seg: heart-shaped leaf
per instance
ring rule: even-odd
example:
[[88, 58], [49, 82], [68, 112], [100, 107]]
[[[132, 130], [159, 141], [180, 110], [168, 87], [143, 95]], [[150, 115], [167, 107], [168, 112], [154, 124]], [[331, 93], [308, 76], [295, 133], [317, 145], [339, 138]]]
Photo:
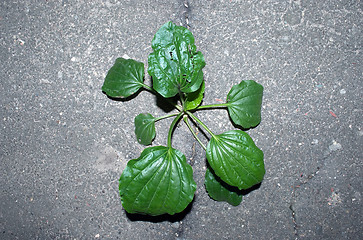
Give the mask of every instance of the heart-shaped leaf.
[[190, 93], [188, 93], [186, 98], [185, 105], [186, 110], [190, 110], [194, 109], [200, 105], [203, 99], [204, 95], [205, 88], [205, 84], [204, 81], [203, 81], [200, 87], [197, 91]]
[[173, 22], [168, 22], [161, 27], [155, 35], [152, 41], [153, 52], [149, 55], [148, 60], [149, 65], [148, 70], [153, 79], [153, 88], [164, 97], [167, 98], [172, 97], [179, 93], [179, 91], [187, 93], [193, 92], [198, 90], [203, 80], [203, 74], [202, 69], [205, 65], [204, 57], [201, 52], [197, 52], [194, 43], [194, 38], [191, 32], [187, 29], [181, 26], [176, 26]]
[[233, 86], [227, 96], [227, 105], [229, 114], [231, 118], [234, 123], [243, 127], [244, 128], [248, 128], [253, 127], [259, 124], [261, 120], [261, 108], [263, 92], [263, 86], [259, 84], [252, 80], [246, 80], [237, 85]]
[[144, 76], [144, 64], [131, 59], [117, 58], [114, 64], [108, 72], [105, 79], [102, 89], [108, 96], [118, 98], [124, 98], [129, 96], [135, 93], [143, 86]]
[[193, 178], [193, 172], [191, 166], [187, 164], [185, 156], [179, 151], [172, 148], [160, 146], [146, 148], [142, 153], [139, 158], [129, 161], [126, 168], [123, 172], [120, 179], [119, 187], [122, 204], [125, 210], [129, 213], [136, 213], [152, 215], [170, 214], [171, 215], [183, 211], [192, 200], [196, 189], [196, 184]]
[[241, 203], [242, 199], [242, 195], [241, 191], [237, 188], [229, 185], [224, 182], [217, 176], [208, 168], [206, 172], [205, 179], [205, 183], [206, 189], [208, 193], [211, 198], [217, 201], [224, 201], [234, 206], [238, 206]]
[[134, 121], [135, 125], [135, 132], [137, 139], [137, 140], [140, 144], [147, 145], [151, 144], [152, 140], [154, 139], [156, 134], [155, 129], [155, 119], [151, 114], [147, 113], [142, 113], [135, 117]]
[[217, 176], [221, 178], [221, 180], [232, 186], [238, 187], [240, 189], [247, 189], [262, 181], [265, 173], [263, 158], [263, 152], [258, 148], [257, 148], [252, 139], [248, 134], [240, 130], [232, 130], [212, 137], [207, 146], [206, 156], [209, 163]]

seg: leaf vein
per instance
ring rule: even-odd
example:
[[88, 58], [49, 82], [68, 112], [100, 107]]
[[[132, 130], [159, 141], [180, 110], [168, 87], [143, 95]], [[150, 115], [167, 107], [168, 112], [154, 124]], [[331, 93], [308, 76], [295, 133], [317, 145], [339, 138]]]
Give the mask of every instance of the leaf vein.
[[[142, 192], [143, 192], [145, 188], [156, 175], [160, 169], [163, 165], [164, 160], [158, 168], [154, 173], [153, 175], [148, 181], [142, 188], [138, 194], [135, 198], [134, 200], [131, 208], [133, 209], [134, 206], [136, 201], [140, 195], [141, 193]], [[162, 159], [164, 154], [165, 156], [166, 152], [162, 154], [156, 158], [155, 159], [150, 165], [150, 163], [143, 169], [137, 174], [135, 176], [130, 182], [131, 183], [137, 176], [141, 174], [143, 170], [144, 170], [153, 163], [157, 161], [158, 161], [161, 157]], [[129, 183], [128, 187], [130, 185]]]

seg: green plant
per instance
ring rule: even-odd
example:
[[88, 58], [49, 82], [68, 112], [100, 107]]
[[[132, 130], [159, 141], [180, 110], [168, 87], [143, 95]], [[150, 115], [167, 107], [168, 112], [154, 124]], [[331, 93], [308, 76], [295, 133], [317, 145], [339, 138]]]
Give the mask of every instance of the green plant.
[[[131, 59], [118, 58], [107, 74], [102, 89], [109, 97], [118, 98], [128, 97], [136, 93], [139, 89], [144, 88], [153, 93], [160, 95], [177, 109], [178, 113], [172, 114], [157, 118], [148, 113], [142, 113], [135, 117], [135, 132], [138, 142], [144, 145], [150, 145], [155, 136], [155, 122], [168, 117], [175, 117], [170, 126], [167, 141], [167, 146], [155, 146], [144, 149], [139, 158], [130, 160], [120, 178], [119, 187], [122, 205], [127, 212], [152, 215], [173, 214], [183, 211], [193, 199], [196, 188], [192, 167], [187, 163], [186, 158], [181, 152], [172, 147], [172, 132], [178, 121], [182, 118], [195, 138], [205, 150], [208, 163], [205, 179], [205, 185], [210, 197], [218, 201], [225, 201], [235, 206], [239, 205], [242, 200], [242, 194], [241, 190], [250, 188], [262, 181], [265, 173], [263, 158], [263, 153], [254, 143], [250, 136], [242, 130], [233, 130], [217, 135], [212, 132], [193, 112], [203, 109], [214, 108], [226, 108], [233, 123], [245, 129], [258, 125], [261, 119], [261, 108], [263, 89], [261, 85], [252, 80], [244, 81], [232, 87], [224, 104], [200, 105], [203, 99], [205, 87], [202, 70], [205, 65], [204, 57], [201, 52], [197, 51], [192, 33], [186, 28], [168, 22], [161, 27], [155, 35], [152, 41], [153, 52], [148, 57], [148, 73], [152, 76], [153, 86], [144, 85], [144, 64]], [[189, 123], [188, 118], [193, 120], [205, 129], [211, 136], [209, 143], [205, 146], [194, 131]], [[178, 95], [180, 99], [180, 105], [174, 102], [170, 98]]]

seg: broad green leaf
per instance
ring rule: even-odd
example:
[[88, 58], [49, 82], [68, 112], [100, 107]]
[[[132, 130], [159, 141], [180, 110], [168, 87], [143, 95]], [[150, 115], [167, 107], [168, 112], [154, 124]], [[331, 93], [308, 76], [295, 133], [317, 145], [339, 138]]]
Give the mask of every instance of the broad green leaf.
[[259, 84], [252, 80], [248, 80], [246, 81], [242, 81], [240, 84], [233, 86], [227, 96], [227, 104], [229, 114], [231, 118], [234, 123], [243, 127], [244, 128], [248, 128], [253, 127], [259, 124], [261, 120], [261, 108], [263, 92], [263, 86]]
[[170, 214], [171, 215], [183, 211], [192, 200], [196, 189], [196, 184], [193, 178], [193, 172], [191, 166], [187, 164], [185, 156], [179, 151], [172, 148], [160, 146], [146, 148], [142, 153], [139, 158], [129, 161], [126, 168], [122, 174], [119, 183], [119, 187], [122, 205], [128, 213], [136, 213], [152, 215]]
[[108, 72], [105, 79], [102, 89], [108, 96], [118, 98], [124, 98], [129, 96], [135, 93], [143, 86], [144, 76], [144, 64], [131, 59], [117, 58], [114, 64]]
[[221, 180], [232, 186], [238, 187], [240, 189], [247, 189], [262, 181], [265, 173], [263, 158], [263, 152], [258, 148], [257, 148], [252, 139], [248, 134], [240, 130], [232, 130], [212, 137], [207, 146], [206, 156], [209, 163], [217, 176], [221, 178]]
[[204, 95], [205, 88], [205, 84], [204, 81], [203, 81], [200, 87], [197, 91], [190, 93], [187, 94], [186, 100], [185, 104], [186, 110], [190, 110], [194, 109], [200, 105], [203, 99]]
[[134, 120], [135, 126], [135, 132], [137, 139], [137, 140], [140, 144], [147, 145], [151, 144], [152, 140], [154, 139], [156, 134], [155, 131], [155, 119], [151, 114], [147, 113], [142, 113], [137, 116], [136, 116]]
[[224, 182], [209, 169], [207, 169], [205, 177], [205, 183], [206, 189], [208, 193], [211, 198], [217, 201], [224, 201], [234, 206], [238, 206], [241, 203], [242, 199], [242, 195], [241, 191], [237, 188], [229, 185]]
[[203, 80], [203, 74], [202, 69], [205, 65], [204, 57], [201, 52], [197, 52], [194, 43], [194, 38], [191, 32], [187, 29], [181, 26], [178, 26], [171, 22], [168, 22], [161, 27], [155, 35], [152, 41], [153, 52], [149, 55], [148, 60], [149, 65], [148, 70], [153, 79], [153, 88], [161, 95], [166, 98], [172, 97], [179, 93], [179, 89], [181, 92], [188, 93], [193, 92], [198, 90]]

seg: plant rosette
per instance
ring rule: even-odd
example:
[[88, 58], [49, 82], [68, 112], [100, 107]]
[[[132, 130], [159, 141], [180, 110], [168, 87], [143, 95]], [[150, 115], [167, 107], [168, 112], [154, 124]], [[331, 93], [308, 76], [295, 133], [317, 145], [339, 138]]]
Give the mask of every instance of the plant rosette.
[[[169, 128], [167, 140], [167, 146], [156, 146], [148, 147], [141, 153], [140, 157], [129, 161], [119, 180], [119, 191], [123, 208], [129, 213], [147, 214], [153, 216], [165, 214], [172, 215], [183, 211], [193, 200], [196, 189], [196, 184], [193, 178], [193, 169], [187, 162], [183, 153], [172, 147], [172, 132], [182, 118], [192, 134], [205, 151], [208, 164], [205, 176], [205, 187], [210, 197], [217, 201], [224, 201], [234, 206], [240, 205], [242, 198], [242, 191], [262, 182], [265, 173], [263, 152], [256, 146], [252, 139], [245, 131], [239, 130], [232, 130], [219, 134], [215, 134], [193, 113], [205, 109], [225, 108], [234, 124], [245, 130], [258, 125], [261, 120], [261, 110], [263, 91], [263, 86], [252, 80], [245, 80], [232, 87], [227, 96], [225, 103], [206, 105], [201, 105], [204, 96], [205, 86], [202, 69], [205, 65], [203, 54], [197, 50], [192, 33], [187, 29], [168, 21], [156, 33], [151, 44], [153, 51], [148, 58], [148, 72], [152, 79], [152, 87], [144, 83], [145, 76], [143, 63], [130, 59], [118, 58], [107, 74], [102, 87], [102, 91], [112, 98], [127, 98], [136, 93], [141, 89], [145, 89], [154, 94], [162, 97], [176, 109], [176, 113], [159, 117], [155, 117], [148, 113], [141, 113], [134, 118], [136, 140], [146, 146], [151, 144], [156, 135], [155, 122], [166, 118], [175, 117]], [[210, 136], [210, 141], [206, 145], [200, 140], [188, 121], [193, 121], [201, 126]], [[179, 96], [178, 103], [173, 102], [169, 98]]]

